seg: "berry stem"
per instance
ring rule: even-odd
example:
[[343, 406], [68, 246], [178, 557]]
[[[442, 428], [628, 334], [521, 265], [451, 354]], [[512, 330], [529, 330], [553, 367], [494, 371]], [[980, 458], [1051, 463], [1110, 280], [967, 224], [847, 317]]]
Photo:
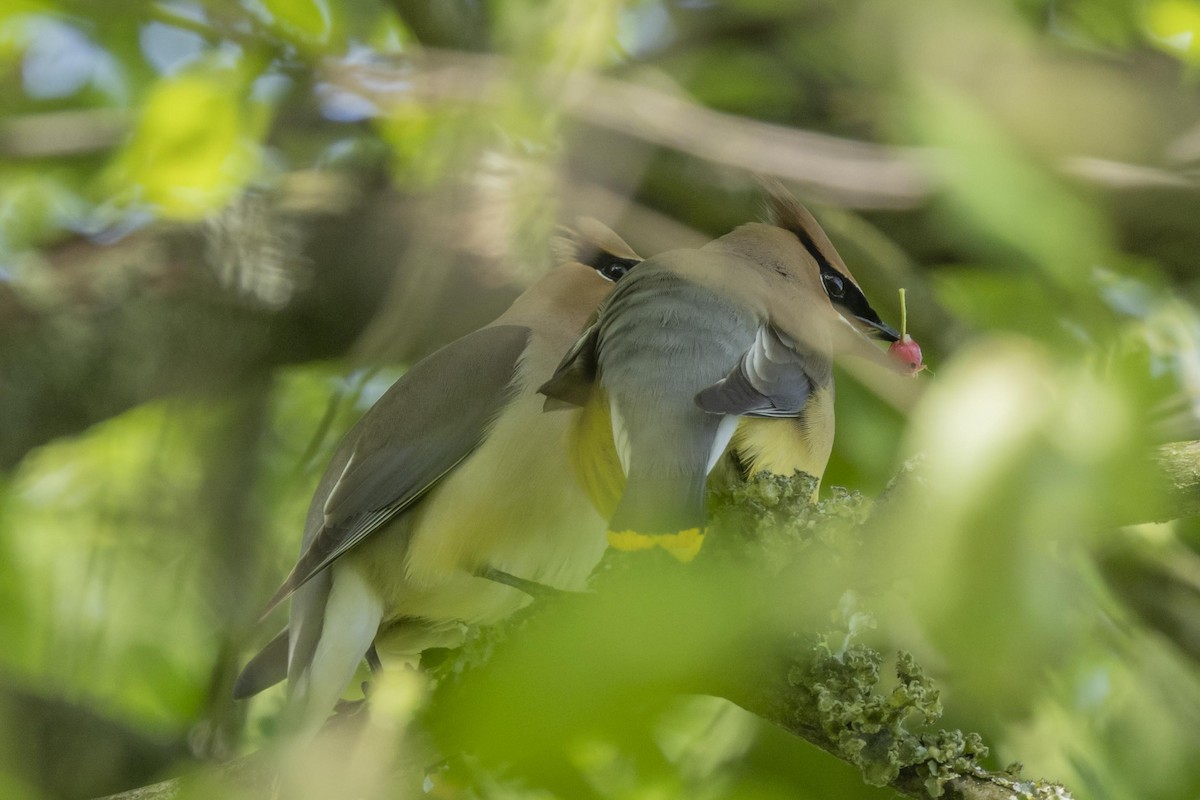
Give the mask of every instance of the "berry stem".
[[901, 340], [904, 341], [907, 337], [907, 324], [906, 293], [904, 288], [900, 288], [899, 290], [901, 310]]

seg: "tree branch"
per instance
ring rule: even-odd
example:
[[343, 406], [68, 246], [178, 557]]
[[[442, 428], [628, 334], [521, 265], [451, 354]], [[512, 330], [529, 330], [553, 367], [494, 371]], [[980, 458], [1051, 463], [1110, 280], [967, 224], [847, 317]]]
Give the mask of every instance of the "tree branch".
[[[935, 178], [926, 167], [928, 152], [848, 139], [716, 111], [693, 102], [681, 94], [595, 73], [541, 74], [548, 102], [556, 102], [564, 111], [585, 122], [722, 165], [792, 181], [843, 207], [866, 209], [906, 209], [925, 203], [937, 189]], [[371, 100], [385, 110], [415, 97], [485, 104], [508, 95], [501, 88], [514, 69], [513, 61], [500, 55], [429, 49], [405, 66], [365, 66], [328, 58], [319, 68], [322, 81]], [[21, 158], [69, 155], [110, 148], [120, 141], [130, 122], [124, 112], [102, 109], [58, 112], [15, 117], [0, 123], [0, 152]], [[1059, 173], [1108, 190], [1162, 190], [1197, 192], [1200, 181], [1182, 172], [1082, 156], [1065, 156], [1058, 164]], [[205, 25], [188, 19], [190, 29]]]
[[[1071, 795], [1060, 786], [982, 769], [977, 760], [987, 753], [977, 735], [930, 729], [942, 711], [937, 691], [909, 656], [901, 654], [896, 664], [900, 686], [886, 693], [880, 680], [881, 655], [862, 645], [832, 647], [825, 638], [772, 627], [772, 611], [761, 605], [765, 572], [758, 567], [740, 568], [724, 563], [669, 572], [626, 563], [598, 579], [597, 593], [554, 600], [497, 640], [485, 635], [437, 673], [440, 682], [424, 718], [443, 751], [469, 751], [484, 764], [529, 764], [531, 774], [542, 774], [539, 759], [552, 758], [577, 730], [614, 730], [619, 742], [636, 738], [622, 726], [641, 724], [643, 710], [677, 694], [704, 694], [725, 698], [860, 770], [869, 784], [889, 787], [911, 798], [945, 797], [954, 800], [1068, 799]], [[512, 730], [537, 731], [514, 743]], [[561, 655], [571, 645], [570, 658]]]
[[[390, 298], [407, 298], [402, 335], [389, 336], [385, 350], [358, 355], [365, 361], [404, 360], [418, 356], [493, 319], [517, 293], [517, 284], [477, 255], [442, 246], [435, 259], [406, 257], [419, 244], [423, 254], [431, 250], [429, 239], [441, 236], [427, 221], [426, 199], [416, 200], [361, 177], [348, 188], [330, 185], [329, 177], [303, 191], [289, 182], [276, 197], [241, 200], [224, 215], [203, 225], [155, 224], [108, 244], [75, 237], [42, 254], [44, 279], [33, 287], [0, 282], [0, 418], [7, 422], [0, 444], [0, 469], [12, 468], [30, 449], [58, 437], [72, 434], [144, 402], [170, 394], [223, 394], [284, 365], [344, 356], [371, 322], [399, 315]], [[326, 205], [314, 208], [306, 198], [318, 193]]]
[[[683, 570], [662, 553], [610, 554], [595, 576], [592, 593], [558, 595], [537, 601], [528, 611], [496, 628], [475, 631], [465, 646], [440, 662], [422, 665], [435, 684], [416, 720], [440, 753], [468, 752], [483, 771], [496, 764], [553, 782], [555, 771], [545, 765], [563, 759], [563, 744], [583, 732], [606, 731], [632, 748], [646, 726], [646, 712], [683, 693], [723, 697], [861, 771], [864, 780], [916, 799], [942, 797], [952, 800], [1067, 800], [1071, 795], [1061, 786], [982, 769], [987, 750], [978, 734], [934, 729], [942, 713], [939, 691], [910, 655], [895, 655], [896, 682], [881, 679], [884, 656], [856, 640], [863, 614], [846, 605], [842, 580], [809, 587], [795, 607], [812, 618], [781, 617], [777, 598], [795, 595], [796, 574], [768, 569], [766, 552], [781, 544], [812, 562], [815, 550], [791, 535], [771, 542], [756, 541], [753, 534], [778, 526], [778, 513], [793, 519], [814, 538], [821, 529], [843, 541], [842, 526], [861, 526], [871, 513], [871, 504], [852, 494], [812, 505], [810, 479], [763, 475], [723, 496], [712, 525], [722, 533], [697, 561]], [[250, 759], [220, 769], [221, 778], [235, 783], [259, 781], [274, 766]], [[108, 800], [157, 800], [174, 797], [182, 784], [171, 781]], [[819, 635], [822, 608], [839, 607], [836, 629]]]

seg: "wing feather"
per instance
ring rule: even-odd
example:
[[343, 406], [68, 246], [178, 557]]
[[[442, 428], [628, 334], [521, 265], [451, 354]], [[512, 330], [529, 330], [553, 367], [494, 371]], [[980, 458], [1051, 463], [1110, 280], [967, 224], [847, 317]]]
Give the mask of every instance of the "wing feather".
[[754, 343], [741, 357], [727, 376], [696, 395], [696, 404], [709, 413], [744, 416], [785, 418], [801, 416], [815, 385], [814, 375], [817, 365], [814, 359], [806, 358], [790, 339], [770, 325], [763, 325], [757, 331]]
[[323, 479], [313, 503], [322, 513], [310, 513], [305, 548], [294, 568], [267, 606], [268, 611], [367, 537], [377, 531], [418, 500], [473, 451], [485, 437], [492, 422], [516, 390], [515, 379], [530, 333], [524, 326], [507, 325], [484, 328], [449, 344], [415, 365], [388, 390], [348, 435], [339, 453], [348, 452], [348, 457], [335, 458], [330, 472], [341, 470], [336, 480]]

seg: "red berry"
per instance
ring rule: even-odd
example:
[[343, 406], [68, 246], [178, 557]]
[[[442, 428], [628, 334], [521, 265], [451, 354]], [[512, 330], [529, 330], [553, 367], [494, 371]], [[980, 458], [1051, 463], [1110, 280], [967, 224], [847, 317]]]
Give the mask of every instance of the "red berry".
[[905, 334], [900, 340], [891, 344], [889, 348], [889, 354], [906, 365], [914, 373], [924, 368], [922, 364], [922, 353], [919, 345], [912, 337]]

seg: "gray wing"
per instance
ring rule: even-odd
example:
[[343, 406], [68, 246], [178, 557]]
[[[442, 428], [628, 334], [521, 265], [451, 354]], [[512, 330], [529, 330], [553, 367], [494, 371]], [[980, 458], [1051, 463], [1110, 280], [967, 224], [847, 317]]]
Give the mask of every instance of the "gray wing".
[[305, 548], [294, 568], [268, 605], [268, 611], [422, 496], [480, 444], [493, 420], [512, 397], [519, 362], [528, 342], [529, 330], [522, 326], [493, 326], [474, 332], [442, 348], [412, 367], [388, 390], [348, 435], [317, 490], [305, 532]]
[[796, 344], [769, 324], [758, 329], [754, 342], [726, 377], [696, 395], [696, 402], [702, 410], [712, 413], [744, 416], [789, 418], [800, 416], [814, 388], [814, 381], [825, 377], [829, 370], [828, 365], [806, 356], [797, 349]]

